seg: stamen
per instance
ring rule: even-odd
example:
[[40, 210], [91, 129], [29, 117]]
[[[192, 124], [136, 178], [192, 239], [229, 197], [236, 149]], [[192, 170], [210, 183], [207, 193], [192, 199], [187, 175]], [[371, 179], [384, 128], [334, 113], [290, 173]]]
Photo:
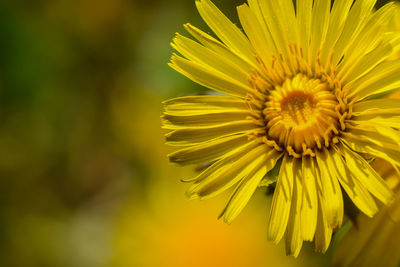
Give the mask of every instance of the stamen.
[[358, 99], [358, 97], [355, 97], [348, 105], [348, 110], [347, 119], [350, 119], [352, 117], [353, 107], [353, 106]]
[[341, 130], [344, 131], [346, 128], [344, 120], [346, 119], [348, 113], [346, 112], [340, 117], [339, 121], [341, 126]]
[[253, 121], [254, 123], [255, 124], [262, 127], [265, 126], [264, 122], [258, 119], [251, 116], [247, 116], [246, 119]]
[[262, 109], [263, 107], [263, 103], [259, 101], [254, 98], [254, 95], [248, 94], [247, 93], [246, 98], [250, 99], [250, 100], [257, 108]]
[[318, 149], [321, 149], [322, 148], [322, 144], [321, 143], [318, 135], [314, 135], [314, 138], [317, 145]]
[[269, 140], [265, 135], [263, 138], [263, 142], [268, 145], [272, 147], [276, 150], [280, 152], [284, 150], [280, 147], [278, 145], [275, 140]]
[[287, 150], [290, 156], [292, 156], [296, 158], [301, 158], [301, 155], [295, 152], [292, 146], [287, 146]]

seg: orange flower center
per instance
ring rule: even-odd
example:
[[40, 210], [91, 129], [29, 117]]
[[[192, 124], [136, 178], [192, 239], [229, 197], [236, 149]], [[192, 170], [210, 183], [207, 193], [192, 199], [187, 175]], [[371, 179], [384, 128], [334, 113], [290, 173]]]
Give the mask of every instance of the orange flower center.
[[308, 149], [321, 148], [324, 141], [324, 136], [330, 139], [338, 133], [339, 121], [335, 108], [339, 103], [327, 84], [318, 79], [311, 79], [299, 73], [292, 79], [285, 81], [282, 86], [276, 86], [269, 98], [263, 111], [265, 120], [267, 121], [267, 133], [270, 138], [276, 141], [279, 146], [284, 147], [291, 147], [297, 154]]
[[337, 78], [335, 68], [330, 60], [323, 66], [320, 60], [320, 52], [318, 51], [313, 62], [309, 63], [303, 56], [302, 49], [294, 45], [289, 47], [290, 54], [286, 57], [281, 54], [273, 59], [270, 65], [266, 65], [258, 57], [257, 59], [263, 72], [252, 74], [249, 78], [250, 83], [255, 90], [254, 97], [250, 97], [250, 108], [255, 107], [261, 113], [261, 117], [255, 112], [253, 117], [257, 124], [263, 126], [262, 131], [256, 131], [251, 135], [255, 138], [262, 137], [265, 143], [280, 151], [286, 150], [288, 154], [297, 158], [308, 155], [315, 156], [315, 150], [319, 150], [324, 147], [329, 148], [333, 143], [337, 143], [339, 134], [346, 129], [346, 120], [350, 119], [353, 102], [349, 103], [346, 94], [342, 89], [340, 82]]
[[316, 103], [312, 94], [307, 94], [301, 91], [293, 91], [280, 101], [281, 112], [282, 118], [282, 123], [286, 125], [288, 128], [297, 127], [303, 128], [310, 125], [310, 122], [313, 118], [313, 112], [316, 106]]

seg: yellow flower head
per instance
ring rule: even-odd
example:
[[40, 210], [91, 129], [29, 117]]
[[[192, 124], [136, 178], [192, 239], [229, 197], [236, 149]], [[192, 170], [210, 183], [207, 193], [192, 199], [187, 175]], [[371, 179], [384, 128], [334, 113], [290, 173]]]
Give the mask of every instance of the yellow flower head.
[[[387, 32], [387, 25], [391, 20], [394, 10], [393, 4], [389, 4], [374, 12], [375, 0], [336, 0], [331, 7], [331, 0], [297, 0], [295, 9], [292, 0], [251, 0], [238, 7], [239, 18], [245, 34], [227, 18], [208, 0], [197, 0], [196, 4], [200, 14], [219, 40], [188, 24], [184, 26], [195, 40], [177, 34], [171, 45], [181, 54], [172, 56], [170, 66], [194, 81], [220, 93], [216, 95], [179, 97], [165, 102], [164, 127], [171, 130], [166, 136], [167, 143], [181, 148], [169, 155], [170, 161], [179, 164], [210, 164], [199, 176], [185, 181], [193, 183], [188, 192], [189, 197], [205, 199], [214, 196], [235, 185], [233, 193], [221, 215], [228, 224], [240, 213], [258, 186], [276, 183], [268, 227], [268, 239], [277, 243], [285, 236], [287, 253], [297, 257], [304, 241], [315, 241], [316, 250], [325, 252], [329, 246], [333, 230], [341, 226], [343, 218], [343, 202], [342, 189], [362, 212], [371, 217], [378, 211], [375, 198], [387, 205], [393, 201], [393, 193], [360, 153], [365, 153], [386, 159], [397, 168], [400, 164], [400, 134], [391, 127], [400, 127], [400, 101], [396, 99], [379, 99], [381, 95], [400, 86], [400, 62], [393, 57], [400, 49], [400, 34]], [[278, 177], [272, 174], [279, 171]]]

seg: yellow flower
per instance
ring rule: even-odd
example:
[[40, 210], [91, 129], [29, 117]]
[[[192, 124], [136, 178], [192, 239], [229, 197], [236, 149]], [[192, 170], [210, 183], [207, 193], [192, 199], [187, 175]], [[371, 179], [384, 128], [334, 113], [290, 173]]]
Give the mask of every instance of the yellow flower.
[[400, 262], [400, 177], [392, 166], [383, 160], [376, 160], [373, 165], [376, 170], [388, 181], [391, 187], [395, 190], [397, 197], [392, 206], [383, 208], [374, 219], [370, 219], [362, 215], [358, 217], [356, 223], [340, 242], [335, 251], [334, 258], [334, 266], [374, 266], [397, 267]]
[[[386, 159], [395, 166], [400, 166], [400, 135], [390, 127], [400, 127], [400, 101], [396, 99], [379, 99], [380, 94], [396, 89], [400, 86], [400, 62], [391, 58], [400, 49], [400, 34], [385, 31], [394, 11], [394, 4], [389, 4], [374, 12], [373, 0], [335, 0], [331, 9], [331, 0], [298, 0], [295, 9], [291, 0], [252, 0], [238, 7], [239, 18], [245, 34], [227, 18], [208, 0], [197, 0], [196, 4], [200, 14], [219, 40], [189, 24], [184, 27], [197, 41], [177, 34], [171, 45], [181, 54], [172, 56], [170, 66], [194, 81], [217, 92], [213, 95], [179, 97], [165, 102], [163, 126], [171, 131], [166, 136], [168, 144], [181, 147], [169, 156], [170, 161], [181, 165], [204, 164], [209, 167], [195, 177], [185, 181], [194, 183], [188, 190], [189, 197], [204, 199], [212, 197], [235, 185], [231, 198], [221, 215], [228, 224], [240, 213], [258, 186], [276, 183], [268, 227], [268, 239], [277, 243], [285, 236], [287, 253], [297, 257], [304, 241], [315, 241], [316, 251], [325, 252], [329, 246], [333, 230], [341, 226], [343, 218], [343, 206], [342, 189], [362, 212], [371, 217], [379, 211], [374, 197], [387, 205], [393, 201], [393, 193], [359, 152]], [[279, 171], [278, 178], [274, 173]]]

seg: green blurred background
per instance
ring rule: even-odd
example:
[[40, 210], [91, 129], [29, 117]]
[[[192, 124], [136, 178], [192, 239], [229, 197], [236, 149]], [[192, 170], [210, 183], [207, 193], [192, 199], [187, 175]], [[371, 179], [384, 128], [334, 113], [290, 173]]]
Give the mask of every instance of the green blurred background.
[[[166, 65], [172, 52], [169, 44], [176, 30], [183, 33], [183, 23], [189, 22], [209, 32], [195, 10], [194, 0], [147, 1], [131, 0], [45, 0], [27, 1], [0, 1], [0, 254], [0, 266], [63, 266], [67, 267], [116, 266], [319, 266], [329, 263], [330, 253], [324, 256], [312, 253], [312, 246], [306, 244], [298, 260], [285, 256], [283, 244], [276, 246], [266, 242], [266, 224], [270, 198], [260, 189], [239, 218], [230, 227], [216, 219], [229, 194], [206, 202], [188, 201], [184, 195], [186, 186], [179, 182], [180, 178], [190, 176], [195, 170], [168, 165], [166, 154], [172, 150], [164, 145], [163, 132], [160, 127], [161, 101], [179, 95], [206, 92], [203, 88], [174, 72]], [[234, 21], [238, 21], [234, 8], [243, 1], [215, 0], [216, 4]]]

